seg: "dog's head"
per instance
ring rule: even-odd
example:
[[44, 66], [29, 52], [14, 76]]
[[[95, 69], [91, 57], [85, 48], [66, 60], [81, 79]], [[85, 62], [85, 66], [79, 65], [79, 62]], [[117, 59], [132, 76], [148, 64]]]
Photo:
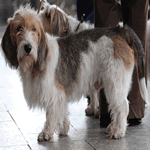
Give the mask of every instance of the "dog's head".
[[[44, 9], [40, 12], [40, 16], [42, 21], [45, 32], [49, 32], [47, 33], [62, 37], [70, 34], [76, 32], [78, 26], [80, 22], [74, 17], [70, 16], [72, 15], [67, 15], [62, 9], [55, 5], [51, 5], [45, 0], [44, 7]], [[94, 28], [94, 24], [90, 24], [89, 22], [83, 22], [79, 27], [77, 32], [80, 31], [91, 28]]]
[[45, 33], [42, 26], [40, 19], [35, 10], [31, 9], [29, 5], [25, 7], [22, 6], [15, 12], [13, 17], [9, 19], [8, 20], [8, 25], [4, 34], [1, 45], [7, 62], [11, 68], [18, 68], [18, 66], [24, 70], [25, 71], [33, 70], [36, 71], [41, 71], [44, 65], [44, 62], [46, 62], [48, 51], [48, 47], [46, 41]]
[[42, 21], [45, 32], [48, 32], [50, 34], [63, 37], [64, 36], [68, 35], [70, 33], [70, 29], [69, 25], [68, 16], [64, 11], [57, 6], [55, 5], [50, 5], [50, 4], [46, 2], [44, 5], [44, 9], [40, 12], [40, 16]]

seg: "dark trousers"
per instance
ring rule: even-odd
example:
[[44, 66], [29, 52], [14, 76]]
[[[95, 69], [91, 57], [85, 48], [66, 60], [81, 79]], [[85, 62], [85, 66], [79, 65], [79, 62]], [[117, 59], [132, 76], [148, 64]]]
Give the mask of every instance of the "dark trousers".
[[[142, 41], [146, 56], [146, 61], [145, 65], [146, 71], [145, 69], [146, 75], [146, 79], [147, 81], [148, 65], [148, 53], [147, 32], [147, 27], [148, 11], [148, 7], [149, 1], [147, 0], [121, 0], [121, 5], [117, 2], [114, 0], [94, 0], [94, 11], [95, 13], [94, 17], [95, 23], [95, 27], [103, 27], [116, 26], [118, 23], [120, 19], [120, 10], [122, 10], [122, 13], [123, 23], [128, 25], [133, 29], [140, 39]], [[142, 118], [144, 117], [145, 103], [142, 98], [140, 94], [137, 77], [137, 72], [138, 71], [134, 70], [133, 77], [133, 82], [131, 90], [128, 96], [128, 99], [130, 103], [129, 106], [129, 113], [128, 117], [129, 119], [138, 118]], [[100, 114], [108, 114], [107, 104], [104, 92], [104, 90], [101, 90], [100, 93], [100, 101], [99, 99], [100, 105]]]

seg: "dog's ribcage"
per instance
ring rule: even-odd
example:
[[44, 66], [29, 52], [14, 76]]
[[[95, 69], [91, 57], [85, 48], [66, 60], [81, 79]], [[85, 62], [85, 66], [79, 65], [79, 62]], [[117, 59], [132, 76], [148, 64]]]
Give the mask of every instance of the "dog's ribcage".
[[[58, 80], [67, 90], [67, 92], [69, 96], [69, 100], [75, 100], [75, 99], [79, 100], [82, 95], [86, 96], [87, 92], [89, 89], [94, 91], [94, 83], [96, 82], [101, 83], [105, 82], [104, 78], [110, 77], [115, 79], [116, 77], [117, 76], [121, 76], [120, 71], [124, 74], [126, 70], [123, 68], [125, 68], [123, 63], [122, 60], [114, 58], [113, 42], [112, 41], [108, 36], [107, 38], [107, 32], [105, 36], [103, 32], [99, 32], [96, 30], [89, 30], [89, 32], [81, 32], [84, 34], [78, 34], [75, 36], [70, 36], [67, 38], [62, 39], [58, 39], [59, 49], [59, 56], [58, 65], [56, 71], [56, 76]], [[118, 75], [118, 68], [122, 68], [122, 71], [120, 70]], [[133, 67], [130, 68], [133, 69]]]

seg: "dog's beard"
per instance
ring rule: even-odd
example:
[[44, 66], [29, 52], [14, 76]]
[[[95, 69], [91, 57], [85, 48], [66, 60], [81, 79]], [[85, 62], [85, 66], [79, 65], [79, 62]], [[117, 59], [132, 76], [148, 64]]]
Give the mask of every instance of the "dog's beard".
[[38, 47], [36, 43], [32, 41], [33, 42], [30, 41], [31, 44], [32, 42], [32, 47], [31, 52], [29, 54], [25, 52], [24, 47], [25, 43], [26, 45], [27, 43], [26, 41], [22, 41], [18, 46], [17, 52], [18, 50], [18, 55], [17, 55], [19, 63], [19, 67], [22, 71], [26, 72], [30, 71], [33, 67], [34, 64], [37, 60], [38, 54], [37, 54], [38, 52], [37, 51]]

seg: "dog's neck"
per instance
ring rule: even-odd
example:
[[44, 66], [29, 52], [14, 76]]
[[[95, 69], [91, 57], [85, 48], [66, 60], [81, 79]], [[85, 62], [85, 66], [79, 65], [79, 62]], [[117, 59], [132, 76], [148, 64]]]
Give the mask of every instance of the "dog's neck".
[[[73, 32], [71, 33], [76, 32], [77, 26], [78, 26], [80, 22], [75, 18], [71, 16], [68, 16], [68, 21], [70, 25], [70, 31]], [[83, 30], [88, 29], [94, 28], [94, 24], [90, 24], [89, 22], [85, 22], [81, 23], [79, 27], [78, 32]]]

